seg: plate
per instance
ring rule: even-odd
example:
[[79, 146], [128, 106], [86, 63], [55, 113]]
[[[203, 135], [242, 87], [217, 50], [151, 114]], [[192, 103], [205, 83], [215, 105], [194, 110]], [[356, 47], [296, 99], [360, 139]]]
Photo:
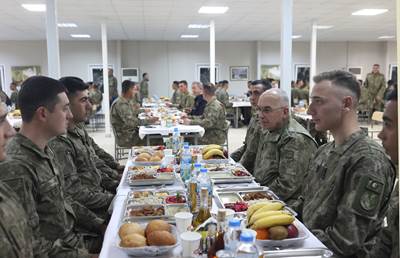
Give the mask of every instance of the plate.
[[285, 247], [302, 245], [305, 240], [309, 237], [309, 235], [308, 231], [305, 226], [296, 219], [293, 223], [297, 228], [299, 232], [299, 234], [297, 238], [292, 238], [281, 240], [256, 240], [256, 243], [264, 247]]

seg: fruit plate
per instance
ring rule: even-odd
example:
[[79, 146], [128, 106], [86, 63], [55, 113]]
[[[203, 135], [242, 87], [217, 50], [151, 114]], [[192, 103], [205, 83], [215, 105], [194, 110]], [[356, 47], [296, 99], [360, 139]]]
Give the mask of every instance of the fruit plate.
[[209, 173], [209, 175], [211, 179], [215, 184], [230, 183], [250, 183], [254, 180], [253, 176], [246, 171], [245, 170], [241, 170], [239, 171], [243, 174], [240, 176], [238, 176], [234, 174], [234, 173], [238, 171], [236, 168], [235, 170], [229, 171], [217, 172]]
[[282, 247], [297, 246], [302, 245], [305, 240], [309, 237], [309, 235], [308, 231], [305, 226], [296, 219], [293, 223], [297, 228], [299, 233], [297, 238], [290, 238], [282, 240], [256, 240], [256, 243], [264, 247]]
[[131, 248], [125, 247], [121, 247], [120, 244], [120, 239], [118, 236], [117, 239], [118, 239], [116, 244], [118, 248], [130, 256], [143, 257], [149, 256], [152, 257], [161, 255], [166, 254], [171, 251], [178, 246], [178, 240], [176, 228], [175, 226], [171, 225], [172, 229], [171, 232], [175, 237], [177, 240], [175, 245], [165, 246], [148, 246]]

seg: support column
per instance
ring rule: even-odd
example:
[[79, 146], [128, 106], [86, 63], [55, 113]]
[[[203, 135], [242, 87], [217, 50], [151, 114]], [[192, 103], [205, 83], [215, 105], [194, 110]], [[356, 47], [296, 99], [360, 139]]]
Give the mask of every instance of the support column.
[[107, 137], [111, 137], [110, 113], [110, 107], [109, 90], [108, 69], [108, 56], [107, 35], [107, 27], [104, 21], [101, 25], [101, 34], [102, 50], [102, 54], [103, 76], [103, 88], [104, 90], [103, 103], [102, 105], [105, 117], [105, 136]]
[[256, 47], [257, 51], [257, 60], [256, 65], [257, 63], [256, 72], [257, 70], [256, 78], [257, 80], [261, 79], [261, 49], [262, 45], [261, 41], [257, 41], [257, 49]]
[[214, 84], [215, 84], [216, 79], [215, 70], [215, 25], [214, 20], [211, 20], [210, 23], [210, 82]]
[[56, 79], [60, 79], [60, 65], [59, 42], [58, 36], [57, 17], [57, 0], [46, 0], [46, 33], [47, 47], [48, 69], [48, 76]]
[[293, 0], [281, 0], [281, 30], [280, 61], [280, 88], [284, 90], [287, 94], [289, 99], [289, 105], [290, 107], [291, 95], [291, 91], [292, 69], [292, 29], [293, 23], [292, 25], [293, 15]]
[[311, 36], [310, 53], [310, 85], [309, 94], [311, 94], [314, 83], [313, 79], [316, 74], [316, 65], [317, 43], [317, 24], [314, 20], [312, 23], [312, 32]]
[[[399, 65], [400, 63], [400, 40], [399, 42], [400, 36], [400, 0], [396, 0], [396, 36], [397, 56], [397, 65]], [[397, 84], [400, 85], [399, 83], [400, 81], [400, 71], [398, 68], [397, 71]], [[397, 103], [397, 114], [400, 114], [400, 103], [398, 100]], [[398, 135], [400, 135], [400, 128], [398, 125]], [[400, 144], [398, 139], [397, 145], [398, 143], [398, 149], [400, 149]], [[398, 160], [400, 160], [400, 151], [398, 154]], [[400, 195], [400, 186], [398, 190], [399, 192]], [[400, 217], [399, 220], [400, 222]]]

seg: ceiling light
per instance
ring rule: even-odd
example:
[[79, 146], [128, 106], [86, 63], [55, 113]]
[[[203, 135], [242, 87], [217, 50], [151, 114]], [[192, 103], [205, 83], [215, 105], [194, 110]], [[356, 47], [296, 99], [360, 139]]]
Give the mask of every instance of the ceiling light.
[[292, 39], [297, 39], [303, 37], [300, 35], [292, 35]]
[[197, 38], [200, 36], [198, 35], [182, 35], [179, 37], [184, 38]]
[[70, 36], [74, 38], [89, 38], [92, 37], [88, 34], [71, 34]]
[[206, 29], [210, 27], [208, 24], [190, 24], [189, 23], [188, 28], [195, 29]]
[[319, 29], [329, 29], [334, 27], [331, 25], [317, 25], [316, 28]]
[[205, 14], [224, 14], [229, 8], [230, 7], [222, 6], [202, 6], [198, 11], [198, 13]]
[[362, 9], [352, 13], [352, 15], [361, 16], [372, 16], [382, 14], [388, 11], [388, 9]]
[[64, 28], [68, 28], [77, 27], [77, 24], [73, 23], [58, 23], [58, 27]]
[[21, 6], [27, 10], [29, 11], [36, 12], [45, 12], [46, 10], [46, 5], [44, 4], [22, 4]]
[[396, 37], [394, 36], [382, 36], [378, 37], [378, 39], [392, 39]]

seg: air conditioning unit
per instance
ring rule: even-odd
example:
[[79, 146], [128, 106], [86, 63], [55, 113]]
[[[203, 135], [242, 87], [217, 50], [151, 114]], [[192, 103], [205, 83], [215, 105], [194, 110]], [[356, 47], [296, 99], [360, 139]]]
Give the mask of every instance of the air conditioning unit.
[[130, 80], [134, 82], [139, 82], [139, 68], [122, 68], [122, 83], [125, 80]]

